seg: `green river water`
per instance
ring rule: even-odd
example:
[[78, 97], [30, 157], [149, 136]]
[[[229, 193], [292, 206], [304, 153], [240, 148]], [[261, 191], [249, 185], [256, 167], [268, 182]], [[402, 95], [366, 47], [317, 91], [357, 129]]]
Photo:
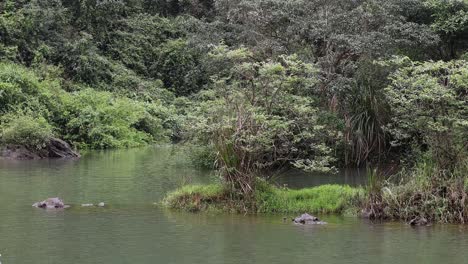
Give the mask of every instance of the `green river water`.
[[[424, 228], [413, 228], [403, 223], [375, 223], [351, 217], [320, 216], [330, 224], [323, 226], [297, 226], [282, 221], [283, 215], [269, 215], [193, 214], [170, 211], [153, 204], [160, 201], [165, 193], [185, 183], [208, 182], [212, 179], [209, 171], [202, 171], [189, 167], [182, 153], [170, 147], [150, 147], [150, 148], [88, 153], [76, 161], [0, 161], [0, 262], [4, 264], [51, 263], [55, 264], [94, 263], [104, 264], [135, 263], [187, 264], [196, 263], [208, 264], [231, 263], [331, 263], [468, 263], [468, 228], [461, 225], [436, 225]], [[295, 188], [335, 182], [355, 185], [364, 183], [364, 175], [358, 173], [343, 173], [334, 176], [291, 173], [276, 177], [278, 182]], [[64, 211], [47, 211], [31, 207], [31, 203], [55, 196], [63, 198], [72, 207]], [[97, 203], [102, 201], [106, 203], [105, 208], [80, 208], [81, 203]]]

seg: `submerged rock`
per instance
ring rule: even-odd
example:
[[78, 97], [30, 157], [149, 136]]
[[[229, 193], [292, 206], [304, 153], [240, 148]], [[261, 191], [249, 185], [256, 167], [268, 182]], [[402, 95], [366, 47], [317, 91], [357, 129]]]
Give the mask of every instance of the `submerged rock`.
[[81, 204], [81, 207], [95, 207], [93, 206], [104, 207], [105, 205], [105, 203], [103, 202], [98, 203], [97, 205], [90, 203]]
[[291, 220], [296, 224], [301, 224], [305, 225], [314, 224], [318, 224], [322, 225], [327, 223], [322, 221], [321, 221], [316, 217], [305, 213], [300, 216], [293, 219]]
[[9, 159], [24, 160], [40, 159], [53, 158], [78, 158], [81, 156], [71, 148], [69, 144], [62, 140], [57, 138], [51, 138], [45, 147], [41, 149], [30, 148], [25, 146], [17, 145], [8, 145], [4, 147], [0, 148], [0, 157]]
[[409, 224], [412, 226], [427, 226], [429, 223], [427, 219], [423, 217], [417, 217], [415, 218], [411, 220], [410, 220]]
[[34, 207], [46, 209], [60, 209], [70, 207], [67, 205], [65, 205], [63, 201], [59, 198], [49, 198], [45, 200], [40, 202], [34, 203], [32, 206]]

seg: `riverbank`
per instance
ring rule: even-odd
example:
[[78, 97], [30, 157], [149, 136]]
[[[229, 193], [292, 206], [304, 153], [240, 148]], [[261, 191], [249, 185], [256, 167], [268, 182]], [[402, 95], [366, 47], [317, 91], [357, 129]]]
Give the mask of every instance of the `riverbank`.
[[380, 179], [375, 172], [369, 172], [369, 183], [364, 187], [352, 187], [345, 185], [330, 184], [296, 190], [276, 187], [262, 180], [258, 180], [254, 193], [249, 200], [240, 195], [235, 195], [221, 184], [199, 185], [190, 185], [182, 187], [168, 194], [163, 203], [166, 207], [190, 212], [211, 211], [262, 213], [313, 213], [358, 215], [367, 218], [383, 220], [399, 220], [418, 225], [430, 223], [468, 223], [468, 179], [466, 162], [462, 162], [451, 172], [439, 170], [433, 162], [422, 162], [411, 171], [401, 173], [399, 183], [394, 183]]
[[43, 144], [39, 146], [17, 145], [0, 145], [0, 159], [26, 160], [43, 159], [73, 159], [80, 158], [80, 154], [76, 150], [72, 149], [70, 145], [66, 142], [60, 139], [56, 138], [48, 138]]
[[363, 210], [369, 218], [380, 219], [386, 219], [401, 220], [409, 222], [419, 219], [435, 223], [459, 223], [464, 224], [468, 223], [468, 161], [465, 159], [457, 164], [451, 171], [439, 169], [435, 163], [428, 160], [420, 162], [410, 171], [403, 171], [399, 176], [400, 180], [389, 181], [385, 182], [373, 179], [367, 187], [367, 197], [363, 204]]

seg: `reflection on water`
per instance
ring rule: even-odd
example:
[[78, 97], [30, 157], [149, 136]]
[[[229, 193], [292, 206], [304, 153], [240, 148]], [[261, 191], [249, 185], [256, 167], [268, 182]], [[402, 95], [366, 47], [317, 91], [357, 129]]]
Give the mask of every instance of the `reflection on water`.
[[[439, 225], [426, 228], [414, 229], [402, 223], [370, 223], [361, 219], [331, 216], [321, 216], [329, 224], [325, 226], [297, 226], [282, 221], [283, 215], [250, 216], [225, 214], [190, 214], [165, 210], [152, 204], [161, 199], [165, 193], [185, 182], [210, 182], [210, 172], [197, 170], [187, 166], [186, 159], [182, 153], [170, 147], [153, 147], [151, 148], [87, 153], [80, 161], [30, 161], [24, 162], [0, 161], [0, 252], [3, 264], [80, 263], [101, 263], [105, 264], [128, 263], [205, 263], [209, 264], [228, 263], [451, 263], [465, 263], [468, 256], [468, 245], [467, 228], [463, 226]], [[350, 174], [343, 179], [338, 176], [310, 175], [290, 172], [278, 181], [297, 187], [334, 182], [357, 185], [363, 182]], [[74, 207], [64, 211], [49, 212], [31, 207], [31, 203], [52, 196], [59, 196]], [[75, 206], [82, 203], [96, 203], [103, 200], [108, 206], [104, 208], [82, 208]]]

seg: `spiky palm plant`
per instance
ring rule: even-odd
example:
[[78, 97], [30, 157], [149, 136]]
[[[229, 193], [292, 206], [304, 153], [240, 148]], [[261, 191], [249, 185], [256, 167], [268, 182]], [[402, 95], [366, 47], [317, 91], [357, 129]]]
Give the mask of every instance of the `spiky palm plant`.
[[383, 128], [388, 117], [388, 108], [383, 95], [382, 91], [384, 87], [384, 83], [376, 83], [368, 77], [358, 79], [353, 84], [347, 95], [347, 103], [345, 111], [346, 129], [346, 138], [349, 148], [349, 154], [350, 158], [347, 163], [353, 163], [359, 166], [370, 160], [380, 159], [385, 153], [386, 145], [386, 134]]

